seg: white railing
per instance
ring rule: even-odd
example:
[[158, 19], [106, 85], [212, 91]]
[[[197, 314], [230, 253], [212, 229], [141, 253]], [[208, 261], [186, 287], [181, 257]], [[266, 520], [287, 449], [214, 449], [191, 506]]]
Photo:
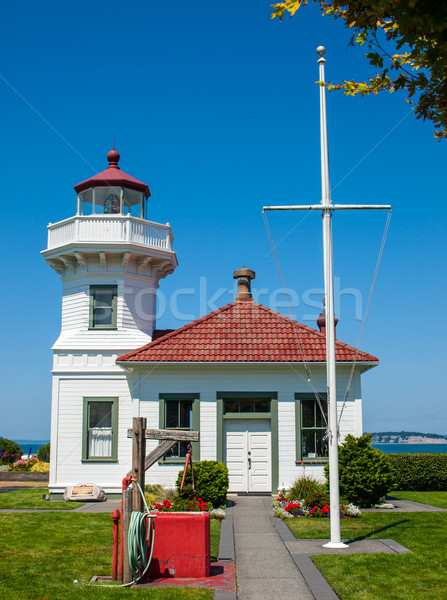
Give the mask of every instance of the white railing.
[[92, 215], [90, 216], [75, 216], [57, 223], [48, 225], [48, 249], [52, 249], [72, 243], [83, 242], [126, 242], [172, 251], [173, 236], [170, 226], [151, 222], [136, 217], [111, 215]]

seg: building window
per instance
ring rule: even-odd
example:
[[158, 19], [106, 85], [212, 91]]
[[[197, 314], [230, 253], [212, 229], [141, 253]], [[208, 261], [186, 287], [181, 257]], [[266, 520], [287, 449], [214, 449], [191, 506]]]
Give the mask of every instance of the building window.
[[327, 426], [326, 423], [328, 417], [327, 394], [320, 393], [318, 394], [320, 402], [318, 402], [314, 394], [295, 394], [296, 434], [296, 460], [309, 462], [318, 461], [326, 461], [328, 457], [328, 442], [325, 438]]
[[223, 414], [234, 413], [270, 413], [270, 398], [252, 398], [243, 397], [239, 398], [223, 398]]
[[117, 285], [94, 285], [90, 287], [90, 310], [89, 329], [116, 329], [117, 317], [116, 319], [117, 295]]
[[[160, 394], [160, 429], [166, 429], [192, 431], [198, 431], [200, 426], [200, 403], [199, 394], [191, 393], [183, 394]], [[188, 442], [178, 442], [163, 458], [163, 462], [184, 462], [187, 452]], [[199, 460], [199, 443], [195, 441], [192, 445], [193, 455], [193, 460]]]
[[89, 398], [84, 398], [83, 417], [83, 446], [82, 459], [85, 461], [117, 461], [118, 415], [118, 398], [99, 398], [91, 397]]

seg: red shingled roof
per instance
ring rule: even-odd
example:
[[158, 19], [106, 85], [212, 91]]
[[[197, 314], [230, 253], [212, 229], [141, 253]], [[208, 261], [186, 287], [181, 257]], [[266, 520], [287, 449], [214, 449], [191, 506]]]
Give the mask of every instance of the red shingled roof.
[[[300, 347], [300, 340], [307, 361], [326, 362], [325, 335], [309, 327], [297, 322], [253, 301], [243, 302], [236, 301], [169, 333], [141, 348], [120, 357], [116, 361], [161, 362], [303, 362], [303, 357]], [[341, 342], [336, 341], [336, 360], [342, 362], [355, 360], [355, 348]], [[369, 361], [378, 362], [377, 358], [359, 350], [356, 360], [362, 362]]]
[[90, 188], [99, 187], [125, 187], [143, 192], [147, 199], [151, 194], [147, 185], [121, 170], [118, 164], [120, 157], [118, 151], [112, 150], [106, 155], [110, 165], [103, 171], [74, 186], [74, 190], [78, 193]]

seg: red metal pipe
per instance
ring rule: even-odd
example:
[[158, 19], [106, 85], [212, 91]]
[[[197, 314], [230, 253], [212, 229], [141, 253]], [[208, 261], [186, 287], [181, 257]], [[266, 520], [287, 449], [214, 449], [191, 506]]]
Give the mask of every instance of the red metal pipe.
[[[121, 519], [120, 535], [119, 556], [119, 577], [122, 582], [123, 580], [123, 519]], [[131, 476], [125, 476], [122, 481], [122, 491], [123, 493], [131, 483]], [[123, 494], [122, 492], [121, 506], [121, 515], [123, 511]]]
[[111, 515], [113, 522], [113, 539], [112, 562], [112, 580], [115, 581], [117, 580], [118, 552], [118, 532], [120, 516], [120, 511], [116, 508]]

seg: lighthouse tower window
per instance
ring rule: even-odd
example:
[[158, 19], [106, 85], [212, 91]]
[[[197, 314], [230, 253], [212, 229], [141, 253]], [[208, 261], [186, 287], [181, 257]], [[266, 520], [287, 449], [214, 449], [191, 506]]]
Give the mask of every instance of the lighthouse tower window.
[[116, 317], [117, 293], [117, 285], [95, 285], [90, 287], [90, 312], [89, 329], [116, 329], [116, 325], [117, 321]]

